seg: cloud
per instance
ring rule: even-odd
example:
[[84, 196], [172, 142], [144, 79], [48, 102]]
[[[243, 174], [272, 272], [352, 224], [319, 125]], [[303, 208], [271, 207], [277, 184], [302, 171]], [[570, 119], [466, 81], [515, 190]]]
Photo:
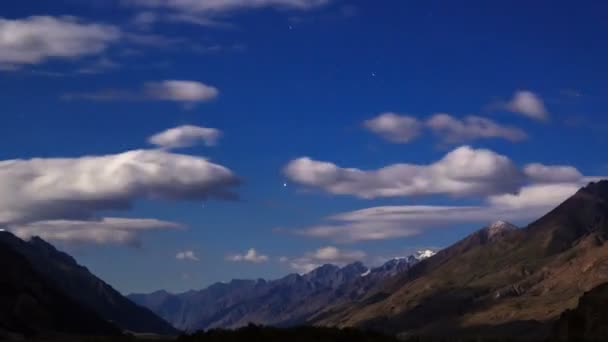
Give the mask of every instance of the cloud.
[[390, 112], [388, 113], [384, 113], [374, 118], [364, 122], [364, 127], [370, 131], [381, 136], [382, 137], [387, 140], [396, 143], [408, 143], [418, 137], [423, 126], [415, 117], [405, 116]]
[[269, 261], [269, 257], [265, 255], [261, 254], [258, 253], [255, 249], [251, 248], [244, 254], [238, 254], [232, 255], [227, 257], [227, 260], [235, 262], [241, 262], [262, 263]]
[[468, 146], [463, 146], [450, 152], [442, 159], [429, 165], [407, 164], [395, 164], [376, 170], [366, 171], [354, 168], [343, 168], [329, 162], [316, 161], [306, 157], [291, 161], [284, 169], [284, 173], [290, 180], [309, 187], [317, 188], [333, 194], [352, 195], [362, 198], [371, 198], [445, 194], [455, 196], [496, 194], [516, 191], [522, 184], [525, 177], [509, 158], [486, 149], [474, 149]]
[[17, 66], [42, 63], [50, 59], [73, 59], [85, 56], [98, 54], [104, 51], [113, 43], [121, 39], [122, 31], [118, 28], [111, 25], [88, 23], [73, 17], [32, 16], [22, 19], [6, 19], [0, 18], [0, 65], [13, 65]]
[[182, 260], [199, 261], [199, 259], [192, 250], [185, 250], [187, 251], [182, 251], [177, 253], [176, 255], [176, 259], [178, 260]]
[[417, 236], [431, 229], [443, 228], [459, 224], [472, 224], [485, 225], [498, 220], [513, 221], [532, 220], [540, 217], [575, 193], [585, 182], [573, 183], [547, 184], [525, 186], [515, 194], [506, 194], [490, 196], [485, 204], [476, 206], [414, 206], [410, 205], [373, 207], [334, 215], [325, 219], [322, 224], [290, 231], [297, 235], [334, 241], [338, 243], [352, 243], [362, 241], [382, 240]]
[[301, 273], [307, 273], [317, 268], [326, 264], [330, 264], [338, 266], [343, 266], [357, 261], [361, 261], [367, 257], [366, 252], [355, 250], [342, 250], [336, 247], [330, 246], [323, 247], [313, 252], [306, 253], [304, 256], [290, 260], [289, 263], [290, 267]]
[[195, 81], [167, 80], [169, 81], [155, 82], [150, 82], [145, 85], [145, 92], [149, 98], [163, 100], [182, 102], [189, 102], [193, 103], [200, 102], [205, 102], [216, 98], [219, 94], [217, 88]]
[[534, 164], [529, 164], [524, 167], [524, 173], [531, 181], [539, 183], [553, 183], [576, 182], [583, 178], [583, 175], [575, 167], [569, 166], [549, 166], [538, 163], [532, 163]]
[[527, 138], [527, 134], [520, 129], [514, 127], [501, 125], [489, 119], [477, 116], [468, 116], [463, 119], [456, 118], [448, 114], [440, 113], [434, 115], [424, 122], [422, 122], [415, 117], [396, 114], [389, 112], [380, 115], [363, 123], [363, 126], [370, 131], [393, 143], [408, 143], [419, 137], [425, 129], [429, 129], [446, 144], [463, 143], [485, 138], [501, 138], [515, 142], [523, 140]]
[[513, 112], [521, 114], [533, 119], [538, 120], [548, 120], [549, 115], [541, 98], [537, 95], [532, 92], [528, 91], [517, 91], [514, 95], [512, 99], [506, 104], [506, 109]]
[[222, 135], [221, 131], [217, 129], [188, 125], [184, 125], [161, 132], [149, 138], [149, 142], [154, 145], [164, 148], [170, 149], [190, 147], [202, 142], [207, 146], [214, 146]]
[[514, 127], [501, 125], [489, 119], [476, 116], [469, 116], [461, 120], [453, 117], [447, 114], [436, 114], [427, 121], [426, 125], [438, 136], [446, 143], [460, 143], [472, 141], [482, 138], [502, 138], [514, 142], [521, 141], [527, 138], [527, 134], [522, 130]]
[[170, 229], [180, 229], [185, 228], [180, 224], [152, 219], [103, 218], [98, 220], [56, 220], [40, 221], [29, 223], [8, 225], [8, 229], [17, 236], [23, 239], [28, 239], [37, 235], [45, 240], [74, 243], [112, 244], [137, 246], [141, 243], [139, 236], [141, 233], [153, 230]]
[[322, 6], [330, 2], [330, 0], [216, 0], [212, 1], [204, 0], [123, 0], [125, 4], [146, 9], [143, 13], [136, 16], [135, 23], [144, 27], [160, 20], [179, 21], [200, 25], [211, 26], [226, 25], [214, 19], [217, 17], [224, 17], [231, 13], [241, 11], [268, 8], [277, 8], [302, 11]]
[[491, 196], [488, 201], [496, 207], [518, 209], [522, 209], [534, 207], [548, 208], [555, 207], [566, 199], [574, 194], [580, 189], [583, 184], [577, 183], [557, 183], [555, 184], [546, 184], [534, 185], [523, 187], [517, 194], [506, 194]]
[[139, 199], [198, 200], [209, 198], [229, 199], [237, 196], [230, 190], [240, 182], [233, 172], [226, 168], [198, 157], [170, 153], [159, 150], [135, 150], [118, 154], [102, 156], [90, 156], [78, 158], [41, 158], [26, 160], [14, 160], [0, 161], [0, 225], [52, 220], [88, 220], [94, 217], [97, 213], [109, 210], [122, 210], [129, 209], [134, 201]]
[[168, 101], [181, 103], [187, 106], [192, 106], [202, 102], [208, 102], [218, 97], [219, 93], [218, 89], [200, 82], [183, 80], [166, 80], [158, 82], [148, 82], [139, 90], [117, 89], [107, 89], [90, 93], [71, 93], [65, 94], [62, 98], [66, 100], [81, 100], [104, 101]]

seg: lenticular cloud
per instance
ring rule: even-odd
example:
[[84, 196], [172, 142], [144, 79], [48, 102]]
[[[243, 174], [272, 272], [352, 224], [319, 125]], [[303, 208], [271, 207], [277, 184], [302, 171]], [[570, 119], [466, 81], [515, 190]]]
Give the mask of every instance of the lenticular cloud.
[[197, 200], [211, 198], [228, 199], [236, 197], [231, 188], [239, 183], [235, 174], [228, 169], [202, 158], [171, 153], [158, 150], [137, 150], [113, 155], [72, 158], [59, 158], [0, 161], [0, 223], [5, 225], [47, 220], [89, 219], [97, 213], [107, 210], [126, 210], [138, 199]]

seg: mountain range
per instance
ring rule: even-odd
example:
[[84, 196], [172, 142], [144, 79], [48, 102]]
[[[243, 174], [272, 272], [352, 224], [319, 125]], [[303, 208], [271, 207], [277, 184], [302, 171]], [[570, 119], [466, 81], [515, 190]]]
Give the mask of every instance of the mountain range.
[[536, 339], [547, 338], [605, 340], [608, 295], [608, 180], [589, 184], [543, 217], [524, 228], [518, 228], [506, 222], [498, 221], [437, 252], [423, 251], [414, 256], [390, 260], [380, 267], [369, 269], [359, 262], [344, 266], [325, 265], [305, 274], [292, 274], [277, 280], [234, 280], [228, 283], [217, 283], [203, 290], [174, 294], [162, 291], [125, 297], [66, 254], [39, 238], [24, 241], [0, 229], [0, 266], [4, 274], [0, 279], [0, 340], [15, 334], [28, 337], [42, 333], [115, 336], [125, 331], [169, 335], [201, 329], [242, 327], [252, 323], [281, 327], [306, 325], [374, 330], [406, 338], [410, 336], [442, 337], [502, 337]]
[[327, 306], [350, 302], [365, 295], [369, 291], [384, 281], [405, 271], [415, 264], [433, 255], [434, 251], [426, 250], [405, 258], [397, 258], [390, 260], [380, 267], [369, 269], [360, 262], [356, 262], [343, 267], [332, 265], [324, 265], [306, 274], [291, 274], [275, 281], [257, 280], [234, 280], [229, 283], [218, 283], [199, 291], [191, 291], [179, 294], [171, 294], [165, 291], [160, 291], [149, 294], [133, 294], [128, 296], [131, 300], [150, 309], [181, 330], [190, 331], [213, 328], [238, 328], [251, 323], [278, 326], [291, 326], [305, 323]]

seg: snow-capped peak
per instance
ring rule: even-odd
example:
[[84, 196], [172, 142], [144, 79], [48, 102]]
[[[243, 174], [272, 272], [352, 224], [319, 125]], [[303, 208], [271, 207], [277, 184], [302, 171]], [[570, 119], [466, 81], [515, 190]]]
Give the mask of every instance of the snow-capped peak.
[[488, 228], [493, 229], [501, 229], [513, 227], [515, 226], [510, 223], [505, 221], [499, 220], [489, 225]]
[[367, 271], [361, 274], [361, 277], [365, 277], [369, 275], [370, 273], [371, 275], [371, 269], [367, 269]]
[[423, 250], [416, 252], [416, 255], [414, 256], [416, 260], [421, 261], [425, 259], [429, 258], [435, 255], [436, 253], [436, 252], [426, 249], [428, 250]]
[[489, 225], [486, 229], [487, 239], [491, 239], [495, 236], [505, 231], [508, 231], [513, 230], [518, 228], [518, 227], [510, 223], [505, 221], [499, 220]]

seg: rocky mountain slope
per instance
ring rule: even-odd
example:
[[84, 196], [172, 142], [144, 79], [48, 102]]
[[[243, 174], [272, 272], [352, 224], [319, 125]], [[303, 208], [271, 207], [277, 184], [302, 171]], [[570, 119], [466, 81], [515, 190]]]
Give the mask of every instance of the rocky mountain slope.
[[188, 331], [213, 328], [232, 328], [244, 326], [251, 323], [280, 326], [288, 326], [305, 323], [313, 316], [320, 312], [328, 305], [349, 302], [364, 295], [381, 282], [408, 269], [414, 264], [432, 255], [432, 251], [426, 251], [415, 256], [391, 260], [382, 266], [369, 270], [360, 261], [341, 268], [333, 265], [324, 265], [305, 275], [291, 274], [281, 279], [272, 281], [260, 280], [235, 280], [227, 284], [219, 283], [200, 291], [192, 291], [176, 295], [161, 291], [150, 294], [133, 294], [128, 297], [134, 301], [149, 308], [178, 328]]
[[43, 335], [50, 336], [58, 334], [96, 335], [119, 335], [121, 330], [104, 319], [92, 310], [71, 299], [35, 270], [26, 258], [11, 249], [7, 244], [0, 240], [0, 268], [2, 272], [0, 279], [0, 340], [4, 340], [15, 334], [28, 337]]
[[24, 241], [7, 232], [0, 232], [0, 242], [14, 253], [18, 254], [28, 262], [35, 271], [67, 297], [83, 306], [90, 308], [106, 320], [112, 322], [124, 330], [141, 333], [176, 334], [177, 330], [149, 310], [134, 303], [93, 274], [86, 268], [80, 265], [69, 255], [59, 251], [54, 247], [40, 238], [33, 238], [28, 241]]
[[413, 266], [411, 270], [384, 284], [382, 288], [368, 294], [362, 299], [346, 305], [329, 308], [315, 323], [320, 325], [365, 327], [403, 335], [448, 335], [453, 333], [483, 335], [540, 337], [547, 335], [550, 324], [566, 310], [574, 308], [583, 293], [608, 280], [608, 245], [606, 241], [608, 230], [608, 180], [589, 185], [542, 218], [523, 229], [515, 229], [507, 224], [500, 228], [488, 227], [443, 250], [433, 257]]

